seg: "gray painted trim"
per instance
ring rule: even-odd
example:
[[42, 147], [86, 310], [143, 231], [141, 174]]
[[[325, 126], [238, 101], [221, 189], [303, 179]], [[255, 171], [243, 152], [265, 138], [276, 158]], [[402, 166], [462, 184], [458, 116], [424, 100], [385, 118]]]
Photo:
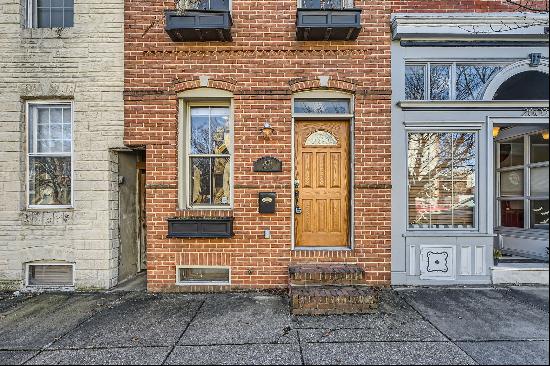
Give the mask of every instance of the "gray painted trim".
[[532, 39], [543, 41], [547, 41], [546, 27], [548, 27], [548, 15], [535, 13], [506, 13], [449, 13], [445, 14], [437, 13], [394, 13], [391, 17], [391, 23], [393, 40], [413, 39], [417, 40], [421, 39], [460, 40], [468, 39], [485, 40], [489, 39], [518, 40]]
[[409, 41], [401, 41], [400, 43], [402, 47], [531, 47], [535, 46], [540, 47], [548, 47], [549, 42], [548, 40], [542, 41], [537, 40], [529, 41], [522, 40], [518, 41], [447, 41], [443, 40], [439, 41], [427, 41], [411, 40]]

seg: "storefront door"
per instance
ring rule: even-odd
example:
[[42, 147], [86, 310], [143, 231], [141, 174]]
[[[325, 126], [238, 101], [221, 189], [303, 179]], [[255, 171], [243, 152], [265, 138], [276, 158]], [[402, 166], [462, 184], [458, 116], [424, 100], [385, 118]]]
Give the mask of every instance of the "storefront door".
[[296, 247], [347, 247], [349, 243], [350, 217], [350, 205], [349, 122], [308, 121], [296, 123], [295, 135], [296, 169], [295, 184], [296, 208], [295, 217]]

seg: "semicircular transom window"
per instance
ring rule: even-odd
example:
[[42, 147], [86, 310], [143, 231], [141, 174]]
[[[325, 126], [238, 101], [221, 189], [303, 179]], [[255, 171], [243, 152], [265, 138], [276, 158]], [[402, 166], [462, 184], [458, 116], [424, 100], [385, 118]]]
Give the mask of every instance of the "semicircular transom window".
[[320, 130], [313, 133], [306, 139], [305, 144], [307, 146], [330, 146], [337, 145], [338, 141], [336, 137], [329, 132], [322, 130]]
[[549, 100], [549, 75], [539, 71], [525, 71], [513, 76], [501, 85], [495, 94], [494, 100]]

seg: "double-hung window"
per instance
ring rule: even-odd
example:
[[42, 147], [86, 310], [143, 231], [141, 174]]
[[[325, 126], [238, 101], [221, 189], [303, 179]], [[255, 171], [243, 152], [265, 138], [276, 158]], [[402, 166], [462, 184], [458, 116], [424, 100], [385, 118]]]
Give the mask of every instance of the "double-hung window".
[[476, 227], [476, 195], [477, 149], [477, 132], [410, 132], [408, 136], [408, 229], [433, 229], [437, 230], [460, 229], [472, 229]]
[[28, 103], [28, 202], [29, 208], [61, 207], [72, 207], [72, 153], [73, 149], [72, 136], [72, 103], [64, 103], [46, 104], [42, 103]]
[[227, 208], [231, 206], [232, 172], [232, 145], [231, 110], [228, 104], [195, 105], [191, 104], [188, 107], [187, 161], [188, 173], [188, 206], [195, 208]]
[[32, 28], [64, 28], [73, 27], [74, 23], [74, 0], [26, 0], [27, 12], [27, 27]]

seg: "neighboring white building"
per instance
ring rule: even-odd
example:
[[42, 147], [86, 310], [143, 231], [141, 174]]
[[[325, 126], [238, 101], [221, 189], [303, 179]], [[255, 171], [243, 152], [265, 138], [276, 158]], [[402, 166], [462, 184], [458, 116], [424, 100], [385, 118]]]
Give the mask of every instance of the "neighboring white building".
[[0, 289], [21, 288], [31, 285], [61, 285], [70, 289], [110, 288], [118, 282], [119, 261], [117, 148], [123, 148], [123, 82], [124, 0], [109, 1], [67, 0], [40, 2], [33, 0], [0, 0], [0, 152]]

